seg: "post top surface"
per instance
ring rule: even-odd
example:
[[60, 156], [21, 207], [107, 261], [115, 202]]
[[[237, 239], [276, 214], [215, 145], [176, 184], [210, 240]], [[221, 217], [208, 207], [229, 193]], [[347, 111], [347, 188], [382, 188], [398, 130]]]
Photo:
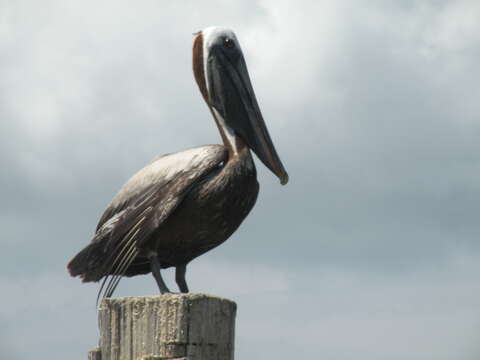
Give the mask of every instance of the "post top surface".
[[132, 303], [139, 302], [146, 302], [169, 301], [179, 301], [183, 300], [192, 301], [211, 300], [231, 303], [232, 305], [236, 306], [236, 303], [232, 300], [214, 295], [199, 293], [168, 293], [170, 294], [165, 294], [153, 296], [134, 296], [128, 297], [106, 298], [103, 299], [100, 305], [100, 308], [103, 303], [108, 304]]

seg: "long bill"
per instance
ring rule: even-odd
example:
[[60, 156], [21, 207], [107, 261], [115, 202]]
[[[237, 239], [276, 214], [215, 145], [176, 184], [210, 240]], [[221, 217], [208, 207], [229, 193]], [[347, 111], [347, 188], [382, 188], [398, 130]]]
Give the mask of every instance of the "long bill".
[[266, 166], [279, 178], [282, 185], [288, 183], [288, 175], [276, 151], [264, 121], [254, 92], [251, 84], [248, 72], [243, 56], [238, 56], [233, 59], [225, 54], [218, 48], [208, 59], [209, 102], [224, 118], [226, 125], [233, 129], [236, 135], [240, 136]]

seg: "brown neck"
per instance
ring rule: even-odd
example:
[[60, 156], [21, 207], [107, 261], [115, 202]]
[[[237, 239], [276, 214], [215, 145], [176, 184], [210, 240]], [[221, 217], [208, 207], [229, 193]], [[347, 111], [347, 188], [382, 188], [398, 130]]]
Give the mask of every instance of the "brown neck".
[[207, 91], [206, 80], [204, 71], [203, 48], [203, 36], [201, 32], [197, 32], [195, 39], [194, 37], [192, 56], [193, 71], [195, 79], [204, 100], [208, 103], [208, 96]]

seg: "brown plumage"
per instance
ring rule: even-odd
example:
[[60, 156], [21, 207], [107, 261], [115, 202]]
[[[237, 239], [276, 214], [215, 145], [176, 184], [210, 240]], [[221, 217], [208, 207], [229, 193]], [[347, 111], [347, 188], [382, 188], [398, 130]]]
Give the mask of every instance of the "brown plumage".
[[259, 186], [256, 177], [256, 171], [250, 150], [255, 151], [261, 160], [286, 184], [288, 177], [274, 148], [262, 117], [250, 83], [243, 56], [235, 36], [229, 29], [209, 28], [196, 35], [193, 47], [193, 68], [196, 81], [220, 131], [224, 144], [203, 146], [160, 157], [142, 169], [125, 184], [102, 215], [91, 243], [78, 253], [67, 266], [71, 276], [79, 276], [84, 282], [103, 281], [98, 295], [111, 296], [122, 276], [132, 276], [152, 272], [162, 293], [169, 292], [160, 274], [161, 268], [176, 267], [176, 280], [182, 293], [189, 291], [185, 279], [186, 266], [190, 261], [222, 243], [232, 235], [248, 214], [256, 202]]

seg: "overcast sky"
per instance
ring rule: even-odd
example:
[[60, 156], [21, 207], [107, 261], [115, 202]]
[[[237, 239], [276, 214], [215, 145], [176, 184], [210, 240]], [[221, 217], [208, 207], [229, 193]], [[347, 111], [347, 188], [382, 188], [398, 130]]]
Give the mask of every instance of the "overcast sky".
[[[0, 225], [2, 236], [0, 283], [0, 359], [84, 360], [98, 339], [95, 300], [98, 284], [83, 284], [67, 275], [65, 267], [70, 258], [89, 242], [101, 214], [120, 186], [135, 172], [157, 155], [222, 140], [193, 80], [191, 68], [192, 33], [211, 25], [231, 26], [241, 42], [260, 106], [278, 151], [291, 177], [286, 187], [257, 161], [261, 188], [257, 205], [242, 226], [226, 243], [191, 263], [187, 276], [191, 290], [229, 297], [238, 303], [236, 359], [427, 360], [476, 359], [480, 358], [480, 68], [480, 3], [476, 1], [288, 1], [284, 0], [171, 2], [155, 0], [57, 1], [0, 0]], [[157, 294], [158, 290], [151, 275], [122, 280], [117, 296]], [[173, 288], [173, 275], [167, 270], [166, 281]]]

